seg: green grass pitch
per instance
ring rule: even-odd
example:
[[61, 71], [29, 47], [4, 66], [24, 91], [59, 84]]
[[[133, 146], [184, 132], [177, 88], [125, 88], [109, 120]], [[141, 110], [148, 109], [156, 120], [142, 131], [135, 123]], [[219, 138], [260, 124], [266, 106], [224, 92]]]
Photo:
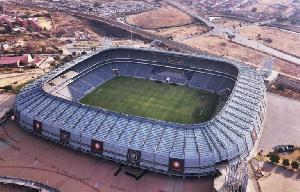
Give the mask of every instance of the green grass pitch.
[[165, 83], [159, 83], [150, 80], [119, 76], [114, 78], [103, 84], [81, 100], [80, 102], [86, 104], [132, 115], [139, 116], [170, 122], [185, 124], [191, 124], [203, 122], [210, 120], [218, 102], [218, 96], [213, 93], [205, 91], [184, 86], [176, 86]]

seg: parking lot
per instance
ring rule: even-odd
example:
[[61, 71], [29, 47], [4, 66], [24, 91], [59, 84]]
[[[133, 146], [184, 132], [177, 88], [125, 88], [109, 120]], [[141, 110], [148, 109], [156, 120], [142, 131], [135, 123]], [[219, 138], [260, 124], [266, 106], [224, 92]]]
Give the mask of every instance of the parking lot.
[[299, 113], [300, 106], [300, 102], [295, 100], [290, 99], [268, 92], [267, 97], [267, 111], [266, 116], [265, 125], [260, 142], [258, 146], [258, 150], [263, 150], [264, 155], [271, 151], [274, 146], [279, 145], [291, 144], [296, 146], [300, 146], [300, 111]]

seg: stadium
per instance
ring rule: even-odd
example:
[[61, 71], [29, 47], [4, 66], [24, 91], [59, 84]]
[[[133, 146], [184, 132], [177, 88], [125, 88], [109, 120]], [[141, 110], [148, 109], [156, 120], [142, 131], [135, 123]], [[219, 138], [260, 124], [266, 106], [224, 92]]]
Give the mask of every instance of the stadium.
[[[23, 88], [16, 98], [15, 105], [15, 119], [21, 127], [33, 133], [71, 148], [123, 164], [166, 174], [187, 177], [213, 175], [216, 170], [216, 163], [224, 161], [233, 162], [244, 159], [251, 151], [259, 134], [265, 113], [266, 101], [266, 90], [263, 79], [256, 69], [239, 62], [206, 56], [198, 56], [178, 53], [128, 48], [112, 48], [88, 54], [55, 69]], [[125, 91], [134, 79], [143, 84], [155, 84], [152, 90], [156, 90], [157, 86], [178, 87], [179, 91], [174, 94], [158, 95], [163, 93], [158, 91], [155, 98], [164, 97], [168, 100], [156, 101], [145, 107], [134, 107], [141, 109], [148, 108], [155, 112], [147, 112], [150, 116], [131, 114], [118, 109], [131, 109], [138, 100], [128, 98], [129, 104], [117, 102], [126, 95]], [[183, 113], [176, 109], [185, 106], [186, 100], [190, 100], [187, 93], [201, 90], [200, 101], [209, 99], [210, 95], [218, 95], [217, 105], [209, 108], [207, 113], [202, 107], [199, 116], [203, 113], [209, 114], [205, 119], [186, 121], [186, 118], [176, 121]], [[181, 97], [179, 103], [184, 104], [178, 108], [157, 109], [170, 99], [175, 101], [182, 89], [189, 89]], [[116, 81], [107, 92], [119, 91], [114, 94], [120, 99], [104, 98], [107, 86], [111, 81]], [[102, 101], [106, 104], [117, 108], [106, 108], [101, 105], [93, 105]], [[144, 87], [138, 84], [132, 90], [140, 89], [147, 90], [148, 85]], [[95, 99], [94, 103], [85, 104], [93, 99], [86, 99], [92, 95]], [[151, 117], [153, 113], [162, 113], [157, 117]], [[169, 119], [164, 117], [164, 113], [160, 110], [165, 110]], [[129, 84], [122, 84], [129, 80]]]

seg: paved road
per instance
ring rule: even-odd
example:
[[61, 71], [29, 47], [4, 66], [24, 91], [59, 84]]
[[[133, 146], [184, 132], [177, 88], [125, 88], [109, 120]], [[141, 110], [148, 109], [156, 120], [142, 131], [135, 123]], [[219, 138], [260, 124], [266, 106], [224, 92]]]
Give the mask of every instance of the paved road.
[[[107, 24], [113, 26], [126, 30], [135, 34], [138, 34], [153, 40], [154, 39], [155, 39], [169, 46], [192, 54], [205, 55], [212, 55], [195, 48], [179, 42], [174, 41], [158, 35], [153, 34], [138, 28], [137, 27], [128, 25], [117, 21], [112, 19], [100, 17], [94, 15], [90, 15], [84, 14], [80, 12], [76, 12], [73, 10], [68, 11], [70, 12], [64, 12], [67, 14], [77, 17], [85, 18], [87, 19], [99, 21]], [[28, 2], [27, 4], [18, 3], [14, 2], [15, 5], [25, 6], [30, 7], [34, 7], [38, 8], [38, 6], [36, 6], [36, 4]], [[48, 9], [48, 11], [61, 11], [63, 10], [53, 9]], [[218, 54], [213, 56], [218, 57]]]
[[231, 39], [236, 43], [241, 44], [245, 46], [250, 47], [257, 50], [274, 56], [293, 63], [300, 65], [300, 59], [293, 56], [277, 50], [264, 45], [256, 41], [247, 38], [235, 32], [231, 29], [221, 27], [217, 25], [202, 17], [193, 11], [179, 3], [172, 0], [163, 0], [178, 8], [190, 15], [200, 20], [210, 27], [214, 30], [222, 32], [218, 34], [225, 36], [228, 36], [228, 34], [235, 35], [235, 38]]
[[[231, 29], [220, 27], [213, 23], [200, 16], [196, 13], [188, 8], [172, 0], [164, 0], [167, 2], [187, 13], [192, 16], [200, 20], [210, 27], [214, 28], [215, 31], [219, 31], [222, 32], [218, 34], [226, 36], [229, 34], [235, 35], [234, 42], [247, 46], [280, 58], [300, 65], [300, 59], [297, 58], [259, 43], [253, 40], [251, 40], [236, 33]], [[207, 55], [211, 55], [193, 47], [186, 45], [182, 43], [171, 40], [161, 36], [150, 33], [136, 27], [127, 25], [128, 24], [121, 23], [115, 20], [96, 16], [94, 15], [89, 15], [83, 14], [79, 12], [75, 12], [71, 9], [67, 14], [79, 17], [95, 20], [106, 23], [113, 26], [124, 29], [133, 33], [138, 34], [151, 39], [155, 39], [171, 47], [177, 48], [184, 51], [194, 54]], [[23, 6], [38, 7], [34, 3], [22, 4], [21, 3], [19, 5]], [[55, 9], [49, 9], [49, 11], [62, 11]], [[216, 56], [218, 55], [213, 55]]]

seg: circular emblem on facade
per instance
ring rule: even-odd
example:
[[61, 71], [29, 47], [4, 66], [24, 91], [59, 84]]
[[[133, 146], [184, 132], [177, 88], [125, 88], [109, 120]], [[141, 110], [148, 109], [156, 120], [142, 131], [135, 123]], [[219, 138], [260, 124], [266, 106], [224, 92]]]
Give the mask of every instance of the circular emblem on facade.
[[95, 149], [99, 150], [101, 146], [99, 143], [95, 143], [94, 145]]
[[178, 168], [180, 167], [180, 163], [178, 161], [174, 161], [176, 162], [173, 162], [173, 167]]
[[130, 151], [128, 155], [128, 157], [129, 161], [136, 164], [139, 163], [140, 157], [139, 158], [139, 153], [135, 151]]

